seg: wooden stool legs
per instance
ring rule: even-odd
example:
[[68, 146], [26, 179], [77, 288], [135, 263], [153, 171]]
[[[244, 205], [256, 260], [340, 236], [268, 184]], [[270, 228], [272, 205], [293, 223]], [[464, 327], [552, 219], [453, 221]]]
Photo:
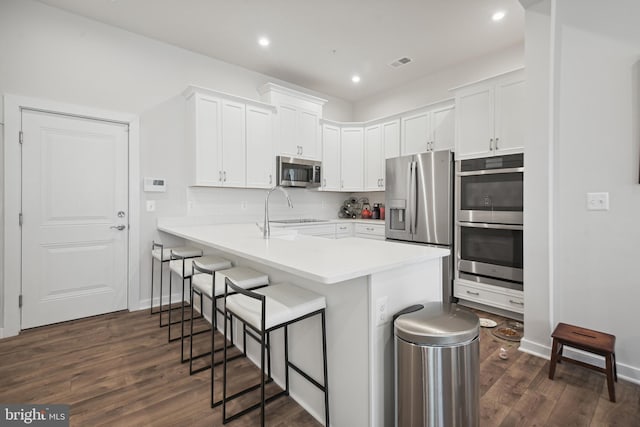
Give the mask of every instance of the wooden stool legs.
[[[612, 402], [616, 402], [615, 395], [615, 388], [614, 384], [617, 380], [617, 372], [614, 349], [615, 343], [615, 336], [592, 330], [562, 323], [559, 323], [552, 334], [553, 340], [552, 344], [549, 374], [549, 379], [553, 380], [557, 364], [565, 361], [604, 373], [606, 375], [609, 398]], [[605, 358], [605, 369], [590, 364], [563, 356], [563, 349], [564, 345], [599, 355]]]

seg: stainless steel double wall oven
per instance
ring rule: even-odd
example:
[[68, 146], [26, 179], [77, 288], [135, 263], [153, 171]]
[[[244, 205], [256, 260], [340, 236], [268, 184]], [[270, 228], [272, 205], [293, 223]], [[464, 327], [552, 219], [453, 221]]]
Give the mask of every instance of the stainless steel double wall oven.
[[524, 171], [523, 154], [510, 155], [464, 160], [456, 162], [456, 174], [457, 214], [456, 237], [458, 278], [466, 280], [523, 291], [523, 179]]

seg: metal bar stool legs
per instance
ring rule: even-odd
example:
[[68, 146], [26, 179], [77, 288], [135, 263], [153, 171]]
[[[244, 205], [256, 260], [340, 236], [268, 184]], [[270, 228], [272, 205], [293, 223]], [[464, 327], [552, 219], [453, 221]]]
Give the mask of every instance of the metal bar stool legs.
[[[194, 274], [192, 282], [194, 292], [198, 292], [211, 301], [211, 336], [210, 351], [197, 355], [193, 355], [193, 341], [195, 334], [190, 338], [190, 373], [196, 373], [211, 368], [211, 396], [210, 401], [211, 407], [218, 406], [223, 400], [215, 401], [214, 385], [215, 381], [214, 367], [220, 365], [223, 361], [215, 361], [215, 354], [223, 350], [233, 347], [234, 335], [232, 318], [222, 310], [218, 308], [217, 302], [225, 296], [225, 283], [228, 279], [242, 289], [257, 289], [267, 286], [269, 282], [267, 275], [246, 267], [234, 267], [222, 270], [204, 269], [200, 264], [200, 259], [193, 262], [194, 271], [198, 271], [202, 274]], [[217, 313], [221, 313], [225, 316], [224, 320], [224, 342], [220, 348], [215, 348], [215, 334], [217, 330]], [[192, 361], [206, 355], [211, 355], [210, 365], [194, 370]], [[241, 353], [225, 360], [229, 361], [247, 355]], [[246, 342], [246, 334], [243, 328], [243, 342]], [[232, 339], [226, 339], [229, 332]]]
[[[163, 287], [164, 265], [170, 262], [171, 258], [171, 253], [175, 253], [185, 258], [191, 258], [203, 255], [202, 254], [202, 250], [186, 246], [174, 248], [166, 248], [163, 244], [154, 241], [152, 244], [151, 281], [151, 295], [150, 306], [151, 304], [150, 314], [159, 314], [159, 326], [164, 327], [168, 326], [168, 322], [163, 322], [163, 318], [162, 314], [169, 312], [170, 304], [165, 309], [163, 301]], [[155, 266], [156, 262], [159, 262], [159, 277], [160, 275], [159, 284], [159, 300], [157, 310], [154, 310]]]
[[[222, 411], [224, 424], [245, 414], [257, 408], [261, 408], [261, 426], [265, 425], [265, 405], [270, 401], [289, 394], [289, 369], [292, 369], [324, 393], [325, 401], [325, 425], [329, 427], [328, 371], [327, 366], [325, 297], [300, 287], [285, 283], [270, 286], [252, 291], [240, 288], [230, 281], [226, 279], [225, 294], [225, 313], [243, 322], [247, 327], [259, 335], [261, 347], [260, 352], [260, 368], [261, 378], [259, 384], [232, 396], [227, 396], [227, 351], [225, 347], [224, 352], [223, 379], [223, 406]], [[289, 341], [288, 326], [299, 321], [312, 317], [317, 315], [321, 315], [322, 333], [323, 371], [323, 384], [318, 382], [290, 360], [288, 351]], [[265, 366], [266, 346], [270, 332], [284, 327], [285, 340], [284, 344], [285, 362], [285, 389], [267, 398], [265, 391]], [[230, 416], [227, 416], [227, 403], [240, 395], [252, 390], [260, 386], [261, 401]], [[227, 315], [225, 316], [225, 334], [226, 330]], [[230, 292], [237, 293], [232, 296]]]

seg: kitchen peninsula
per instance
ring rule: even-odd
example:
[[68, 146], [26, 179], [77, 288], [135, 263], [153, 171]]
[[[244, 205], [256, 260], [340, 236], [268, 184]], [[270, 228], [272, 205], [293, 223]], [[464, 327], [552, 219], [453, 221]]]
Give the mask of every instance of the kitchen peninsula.
[[[391, 316], [412, 303], [442, 300], [441, 258], [449, 254], [449, 250], [390, 242], [350, 238], [336, 240], [298, 234], [294, 232], [272, 228], [272, 238], [264, 239], [255, 224], [196, 225], [178, 219], [161, 219], [158, 223], [159, 230], [200, 245], [209, 253], [218, 253], [233, 261], [235, 265], [248, 266], [268, 274], [271, 283], [290, 282], [326, 296], [327, 305], [327, 338], [331, 424], [337, 426], [384, 426], [393, 424], [393, 341]], [[290, 327], [290, 358], [318, 379], [322, 377], [320, 322], [312, 318]], [[291, 377], [291, 396], [318, 420], [323, 418], [323, 396], [294, 373]], [[284, 381], [284, 371], [282, 342], [283, 336], [280, 331], [272, 336], [273, 378], [281, 385]], [[249, 354], [255, 353], [248, 343]]]

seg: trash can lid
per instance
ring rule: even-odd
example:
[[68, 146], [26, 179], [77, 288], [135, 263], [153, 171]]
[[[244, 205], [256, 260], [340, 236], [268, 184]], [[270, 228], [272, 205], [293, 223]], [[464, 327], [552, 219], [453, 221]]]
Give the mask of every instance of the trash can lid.
[[400, 315], [394, 322], [395, 335], [404, 340], [419, 345], [443, 346], [460, 344], [471, 341], [479, 335], [479, 318], [471, 311], [455, 304], [436, 302], [424, 303], [422, 309], [406, 314]]

